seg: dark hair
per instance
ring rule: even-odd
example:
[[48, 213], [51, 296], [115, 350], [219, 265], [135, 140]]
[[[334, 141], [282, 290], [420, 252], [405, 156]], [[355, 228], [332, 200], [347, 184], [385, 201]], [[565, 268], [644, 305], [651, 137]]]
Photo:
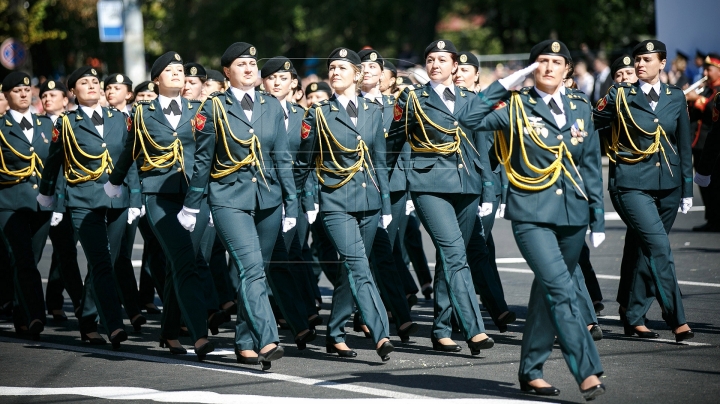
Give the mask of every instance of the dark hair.
[[567, 61], [567, 58], [566, 60], [567, 64], [569, 67], [568, 72], [564, 79], [568, 79], [573, 77], [574, 73], [575, 64], [571, 61]]
[[659, 59], [662, 63], [662, 61], [667, 59], [667, 53], [665, 52], [657, 52]]

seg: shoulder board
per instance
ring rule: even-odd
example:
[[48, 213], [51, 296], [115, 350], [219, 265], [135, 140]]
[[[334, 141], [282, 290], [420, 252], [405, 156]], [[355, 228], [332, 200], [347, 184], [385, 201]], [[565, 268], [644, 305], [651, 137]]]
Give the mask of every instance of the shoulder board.
[[632, 86], [632, 84], [630, 83], [625, 82], [621, 82], [619, 83], [612, 83], [614, 84], [610, 87], [620, 88], [623, 87], [628, 88]]
[[207, 97], [210, 98], [215, 98], [225, 93], [220, 91], [216, 91], [212, 93]]
[[459, 89], [463, 91], [469, 91], [467, 87], [462, 86], [458, 86]]
[[185, 99], [188, 101], [194, 103], [201, 103], [202, 101], [198, 99]]
[[152, 100], [139, 100], [134, 103], [136, 104], [147, 104], [145, 105], [152, 103]]
[[[519, 92], [519, 93], [523, 95], [527, 95], [532, 87], [523, 87], [523, 88], [519, 90]], [[517, 93], [518, 91], [514, 91]]]
[[116, 107], [112, 106], [108, 106], [107, 108], [111, 111], [119, 111]]

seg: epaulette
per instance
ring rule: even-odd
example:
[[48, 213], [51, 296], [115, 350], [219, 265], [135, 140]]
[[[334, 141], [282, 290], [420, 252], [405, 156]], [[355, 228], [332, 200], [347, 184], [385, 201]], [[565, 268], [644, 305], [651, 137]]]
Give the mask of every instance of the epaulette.
[[185, 99], [190, 102], [201, 103], [202, 101], [198, 99]]
[[632, 86], [632, 84], [630, 83], [625, 82], [622, 82], [618, 83], [613, 83], [612, 87], [619, 88], [623, 87], [628, 88]]
[[524, 87], [517, 91], [518, 92], [523, 95], [528, 95], [530, 90], [532, 87], [527, 86], [529, 87]]
[[684, 99], [684, 94], [682, 89], [674, 85], [668, 84], [666, 91], [665, 90], [666, 95], [673, 95], [677, 94], [678, 95], [682, 95]]
[[214, 98], [220, 95], [220, 94], [224, 94], [225, 93], [220, 91], [216, 91], [212, 93], [207, 97], [210, 98]]
[[458, 86], [459, 89], [463, 91], [469, 91], [467, 87], [462, 86]]
[[119, 111], [116, 107], [112, 106], [108, 106], [107, 108], [111, 111]]
[[137, 104], [144, 104], [146, 105], [151, 103], [153, 101], [151, 100], [138, 100], [134, 103]]
[[581, 91], [577, 90], [574, 90], [576, 91], [566, 93], [566, 97], [570, 99], [577, 100], [581, 100], [589, 104], [589, 100], [586, 97], [585, 93]]

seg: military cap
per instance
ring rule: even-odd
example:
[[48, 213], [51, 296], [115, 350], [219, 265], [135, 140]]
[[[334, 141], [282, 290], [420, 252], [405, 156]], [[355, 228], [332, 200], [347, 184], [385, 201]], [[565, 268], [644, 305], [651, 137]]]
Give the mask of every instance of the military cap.
[[618, 71], [625, 68], [634, 68], [634, 60], [628, 55], [623, 55], [618, 58], [612, 63], [611, 68], [611, 78], [615, 76]]
[[203, 80], [205, 80], [207, 77], [206, 69], [201, 65], [197, 63], [193, 62], [189, 62], [184, 65], [184, 71], [185, 77], [197, 77]]
[[107, 88], [108, 85], [113, 84], [126, 84], [131, 92], [133, 83], [128, 76], [118, 73], [114, 73], [105, 78], [104, 83], [104, 87], [102, 88]]
[[716, 53], [710, 53], [705, 57], [704, 61], [704, 65], [707, 66], [714, 66], [720, 68], [720, 56]]
[[231, 45], [226, 49], [221, 58], [221, 65], [224, 67], [229, 67], [232, 62], [238, 58], [244, 57], [245, 58], [250, 58], [257, 59], [257, 53], [256, 48], [252, 45], [248, 43], [242, 42], [236, 42]]
[[676, 50], [676, 51], [678, 58], [680, 58], [686, 60], [686, 61], [690, 59], [689, 55], [679, 50]]
[[633, 48], [632, 55], [634, 57], [640, 55], [648, 54], [653, 53], [667, 53], [666, 46], [663, 42], [656, 40], [646, 40], [641, 42]]
[[292, 74], [292, 70], [293, 66], [291, 61], [287, 58], [283, 56], [277, 56], [268, 60], [263, 66], [261, 70], [261, 77], [266, 78], [275, 73], [280, 72], [288, 72]]
[[64, 94], [67, 92], [67, 88], [61, 82], [52, 80], [46, 80], [40, 87], [39, 96], [41, 97], [46, 92], [55, 90], [60, 91]]
[[87, 77], [95, 77], [99, 79], [97, 70], [90, 66], [82, 66], [69, 75], [67, 81], [67, 86], [69, 89], [73, 89], [80, 78]]
[[388, 60], [384, 60], [384, 69], [388, 70], [392, 72], [396, 75], [397, 75], [397, 69], [395, 65]]
[[225, 81], [225, 77], [220, 71], [211, 69], [207, 69], [206, 71], [207, 75], [207, 80], [210, 81], [216, 81], [222, 83], [226, 82]]
[[138, 93], [145, 92], [153, 92], [157, 94], [158, 94], [158, 89], [156, 85], [151, 81], [144, 81], [136, 86], [133, 92], [137, 95]]
[[427, 59], [428, 54], [435, 52], [447, 52], [452, 54], [457, 55], [458, 53], [457, 49], [451, 41], [447, 40], [437, 40], [428, 45], [425, 50], [424, 54], [424, 58]]
[[535, 62], [540, 55], [544, 55], [561, 56], [565, 58], [567, 62], [572, 62], [572, 58], [566, 45], [560, 41], [549, 39], [537, 44], [531, 48], [528, 63], [531, 64]]
[[358, 52], [358, 56], [360, 57], [361, 62], [375, 62], [379, 64], [381, 68], [384, 68], [384, 60], [378, 52], [373, 49], [364, 49]]
[[30, 86], [31, 82], [31, 78], [27, 73], [19, 71], [12, 71], [2, 80], [1, 90], [6, 92], [11, 90], [16, 87], [25, 86]]
[[157, 78], [168, 65], [173, 64], [183, 64], [182, 58], [178, 53], [173, 51], [169, 51], [159, 57], [155, 61], [152, 65], [150, 78], [153, 79]]
[[461, 65], [469, 65], [473, 66], [477, 69], [479, 69], [479, 61], [475, 55], [472, 52], [468, 52], [464, 51], [459, 53], [458, 60], [458, 64]]
[[331, 62], [338, 60], [346, 61], [357, 66], [361, 65], [361, 60], [357, 53], [349, 49], [340, 47], [332, 51], [327, 60], [327, 65], [329, 66]]
[[322, 81], [318, 82], [314, 82], [308, 85], [305, 90], [305, 94], [306, 96], [314, 92], [316, 92], [320, 91], [325, 92], [329, 95], [332, 95], [333, 92], [330, 87], [326, 82]]

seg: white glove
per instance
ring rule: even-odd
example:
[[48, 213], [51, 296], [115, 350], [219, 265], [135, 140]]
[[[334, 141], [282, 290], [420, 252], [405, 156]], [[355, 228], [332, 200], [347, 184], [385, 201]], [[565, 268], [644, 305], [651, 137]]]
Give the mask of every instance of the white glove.
[[54, 227], [56, 226], [62, 221], [63, 217], [63, 213], [54, 212], [52, 215], [50, 223], [51, 226]]
[[382, 215], [380, 220], [381, 226], [383, 229], [387, 229], [387, 226], [391, 223], [392, 219], [392, 215]]
[[196, 212], [192, 212], [185, 207], [184, 206], [177, 216], [178, 220], [182, 226], [184, 228], [190, 232], [194, 230], [196, 222]]
[[692, 206], [692, 197], [688, 197], [690, 198], [682, 198], [681, 204], [679, 209], [683, 214], [687, 214], [687, 213], [690, 209]]
[[214, 227], [214, 223], [212, 214], [209, 215], [209, 219], [208, 226], [210, 227]]
[[408, 200], [406, 201], [405, 214], [406, 216], [411, 214], [415, 209], [414, 204], [412, 200]]
[[286, 217], [283, 219], [282, 226], [282, 230], [284, 234], [296, 226], [296, 218]]
[[492, 213], [493, 205], [492, 203], [484, 202], [478, 208], [478, 213], [479, 217], [484, 217], [489, 215]]
[[42, 194], [38, 194], [36, 198], [37, 202], [42, 206], [46, 208], [51, 208], [54, 203], [54, 197], [52, 196], [47, 196]]
[[129, 208], [128, 211], [128, 216], [127, 223], [130, 224], [136, 219], [141, 216], [141, 209], [139, 208]]
[[710, 183], [711, 179], [710, 175], [706, 176], [696, 173], [694, 177], [694, 182], [701, 187], [707, 187]]
[[142, 217], [146, 214], [146, 210], [145, 205], [142, 205], [140, 211], [141, 209], [140, 217]]
[[307, 220], [309, 224], [313, 224], [316, 220], [319, 212], [319, 206], [318, 204], [314, 204], [314, 210], [313, 210], [306, 212], [306, 214]]
[[511, 74], [503, 79], [499, 79], [498, 82], [507, 90], [522, 84], [528, 74], [532, 73], [539, 66], [539, 62], [535, 62], [527, 67], [523, 69]]
[[505, 212], [506, 204], [500, 204], [498, 209], [496, 212], [496, 217], [503, 218], [504, 218]]
[[108, 181], [104, 185], [104, 189], [106, 194], [111, 198], [119, 198], [122, 194], [122, 188], [123, 187], [114, 185]]
[[590, 239], [594, 248], [597, 248], [605, 239], [605, 233], [601, 233], [591, 232], [590, 235]]

